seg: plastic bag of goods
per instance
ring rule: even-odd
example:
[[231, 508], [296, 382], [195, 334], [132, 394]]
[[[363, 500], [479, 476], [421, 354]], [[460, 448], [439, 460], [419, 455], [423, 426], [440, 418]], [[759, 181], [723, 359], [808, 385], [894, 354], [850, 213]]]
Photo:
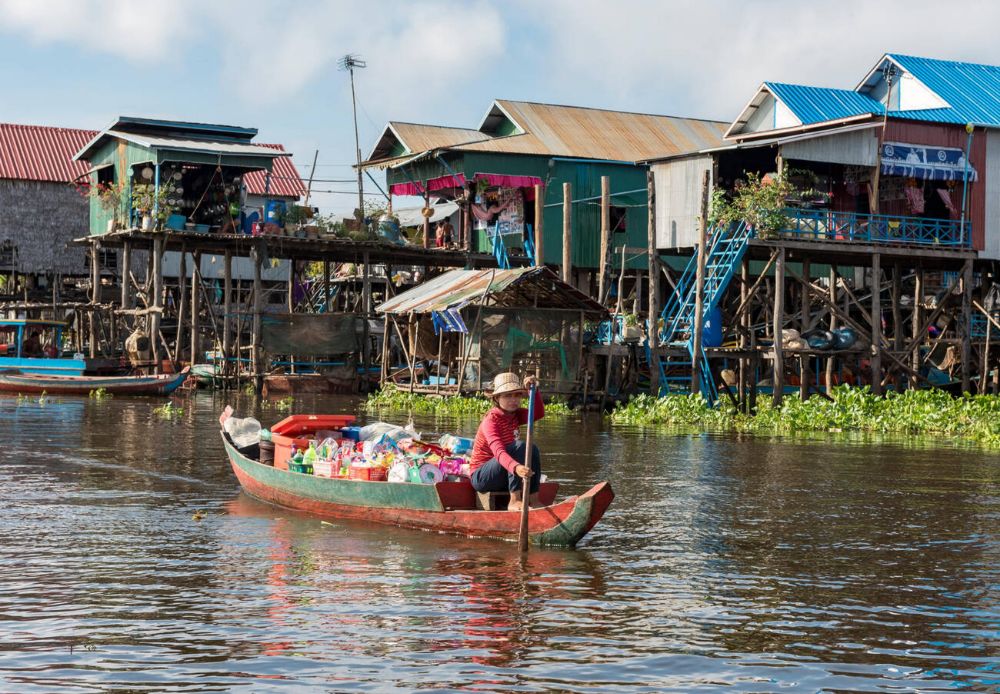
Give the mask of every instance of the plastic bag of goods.
[[472, 439], [460, 437], [449, 434], [443, 434], [439, 440], [439, 445], [444, 449], [454, 454], [459, 455], [471, 451], [473, 443]]
[[361, 441], [377, 440], [384, 435], [396, 440], [407, 438], [419, 438], [416, 432], [411, 425], [405, 428], [393, 424], [382, 422], [374, 422], [361, 428], [359, 436]]
[[244, 418], [230, 417], [224, 421], [223, 426], [224, 430], [228, 433], [235, 447], [239, 449], [248, 447], [258, 443], [260, 439], [261, 425], [257, 419], [250, 417]]

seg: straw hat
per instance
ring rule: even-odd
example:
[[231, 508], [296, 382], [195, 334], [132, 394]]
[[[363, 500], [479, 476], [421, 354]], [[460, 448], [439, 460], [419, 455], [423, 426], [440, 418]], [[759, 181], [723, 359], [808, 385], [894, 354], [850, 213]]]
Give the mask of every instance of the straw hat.
[[522, 394], [526, 393], [521, 379], [516, 373], [506, 372], [496, 375], [493, 383], [492, 398], [505, 394], [518, 392]]

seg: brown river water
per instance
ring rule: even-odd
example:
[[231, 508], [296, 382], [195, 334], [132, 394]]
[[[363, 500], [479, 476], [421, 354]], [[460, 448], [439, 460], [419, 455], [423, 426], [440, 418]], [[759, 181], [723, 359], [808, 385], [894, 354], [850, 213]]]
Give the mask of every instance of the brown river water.
[[[136, 398], [0, 401], [0, 692], [193, 691], [607, 691], [862, 692], [1000, 691], [1000, 454], [922, 443], [677, 435], [612, 426], [596, 417], [541, 420], [536, 433], [545, 472], [571, 494], [608, 478], [618, 495], [602, 522], [575, 550], [533, 550], [522, 560], [514, 544], [349, 522], [326, 522], [262, 504], [242, 494], [226, 462], [217, 431], [223, 396], [204, 393], [175, 399], [185, 411], [170, 421], [152, 413], [159, 400]], [[299, 399], [294, 412], [361, 412], [357, 398]], [[476, 420], [415, 418], [423, 432], [475, 433]], [[232, 396], [239, 411], [270, 425], [287, 414]]]

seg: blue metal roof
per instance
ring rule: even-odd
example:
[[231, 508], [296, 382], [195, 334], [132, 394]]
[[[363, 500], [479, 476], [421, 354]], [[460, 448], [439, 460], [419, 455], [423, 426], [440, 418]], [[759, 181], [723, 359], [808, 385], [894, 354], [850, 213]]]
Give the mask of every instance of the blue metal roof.
[[950, 108], [927, 109], [912, 111], [890, 112], [890, 115], [911, 119], [962, 124], [970, 122], [1000, 126], [1000, 66], [995, 66], [892, 54], [887, 56], [949, 104]]
[[828, 121], [846, 117], [872, 113], [882, 113], [884, 108], [882, 104], [868, 96], [851, 90], [825, 88], [769, 82], [763, 84], [782, 102], [787, 106], [804, 125]]

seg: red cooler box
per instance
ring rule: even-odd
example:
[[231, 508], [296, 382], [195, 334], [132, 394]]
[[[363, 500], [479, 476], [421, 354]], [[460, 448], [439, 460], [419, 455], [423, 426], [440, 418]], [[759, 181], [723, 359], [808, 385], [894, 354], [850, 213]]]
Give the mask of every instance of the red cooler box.
[[280, 469], [287, 470], [293, 444], [298, 449], [308, 448], [309, 441], [314, 439], [317, 431], [328, 430], [336, 431], [343, 427], [353, 424], [356, 419], [353, 415], [292, 415], [271, 426], [272, 440], [274, 444], [274, 467]]

